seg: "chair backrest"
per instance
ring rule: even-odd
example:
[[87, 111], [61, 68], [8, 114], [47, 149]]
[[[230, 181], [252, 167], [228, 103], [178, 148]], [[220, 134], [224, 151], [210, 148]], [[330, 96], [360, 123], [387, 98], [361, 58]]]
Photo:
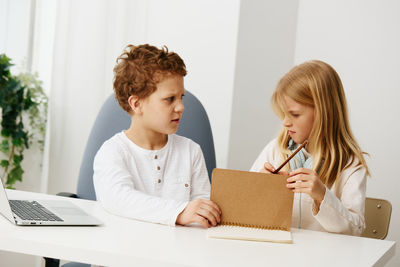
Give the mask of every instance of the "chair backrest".
[[[80, 198], [94, 200], [96, 199], [93, 182], [93, 163], [95, 155], [103, 143], [117, 133], [130, 127], [131, 120], [129, 115], [120, 107], [113, 94], [107, 98], [97, 117], [90, 133], [81, 164], [76, 195]], [[214, 143], [210, 123], [206, 111], [198, 99], [187, 90], [184, 99], [185, 110], [178, 129], [177, 134], [191, 139], [200, 145], [204, 155], [209, 176], [211, 178], [211, 172], [216, 166]]]
[[362, 234], [363, 237], [375, 238], [380, 239], [384, 239], [387, 235], [389, 227], [391, 214], [392, 210], [392, 206], [390, 202], [386, 200], [382, 199], [370, 198], [366, 198], [365, 207], [365, 214], [366, 228]]

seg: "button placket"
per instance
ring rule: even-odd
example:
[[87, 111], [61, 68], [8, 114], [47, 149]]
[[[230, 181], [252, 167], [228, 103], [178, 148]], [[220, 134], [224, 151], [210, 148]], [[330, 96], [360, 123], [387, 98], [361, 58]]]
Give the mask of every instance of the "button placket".
[[161, 176], [161, 170], [160, 172], [161, 168], [159, 162], [159, 157], [156, 153], [153, 157], [154, 162], [155, 160], [156, 177], [156, 181], [155, 183], [157, 188], [159, 189], [161, 185], [162, 181]]

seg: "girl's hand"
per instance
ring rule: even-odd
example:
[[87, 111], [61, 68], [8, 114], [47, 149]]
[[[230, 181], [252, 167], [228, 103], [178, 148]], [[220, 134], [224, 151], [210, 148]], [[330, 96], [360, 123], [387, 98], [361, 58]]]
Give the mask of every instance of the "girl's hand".
[[176, 222], [177, 224], [184, 225], [196, 222], [202, 225], [207, 228], [211, 226], [216, 226], [220, 222], [221, 210], [213, 201], [204, 199], [196, 199], [189, 202], [185, 208], [178, 216]]
[[321, 181], [318, 176], [313, 170], [304, 168], [299, 168], [289, 173], [290, 177], [287, 179], [288, 185], [287, 183], [287, 188], [291, 189], [294, 193], [307, 193], [310, 197], [314, 199], [319, 209], [319, 205], [324, 198], [326, 189], [324, 184]]
[[[264, 167], [264, 168], [259, 171], [262, 173], [272, 173], [276, 170], [273, 165], [268, 162], [265, 162]], [[284, 171], [279, 171], [278, 174], [285, 175], [289, 175], [289, 173]]]

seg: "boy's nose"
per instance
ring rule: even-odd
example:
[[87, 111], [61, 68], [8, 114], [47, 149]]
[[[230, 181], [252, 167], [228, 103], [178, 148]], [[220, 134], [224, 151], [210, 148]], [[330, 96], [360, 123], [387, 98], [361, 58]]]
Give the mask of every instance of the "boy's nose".
[[184, 105], [183, 102], [181, 102], [177, 104], [175, 108], [175, 111], [181, 113], [183, 113], [184, 109]]

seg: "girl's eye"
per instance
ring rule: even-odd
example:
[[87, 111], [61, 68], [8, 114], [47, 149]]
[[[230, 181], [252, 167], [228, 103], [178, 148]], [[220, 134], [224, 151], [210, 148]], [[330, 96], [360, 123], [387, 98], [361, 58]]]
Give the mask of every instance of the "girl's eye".
[[172, 102], [176, 99], [175, 98], [174, 96], [170, 96], [172, 97], [168, 97], [167, 100], [171, 102]]

